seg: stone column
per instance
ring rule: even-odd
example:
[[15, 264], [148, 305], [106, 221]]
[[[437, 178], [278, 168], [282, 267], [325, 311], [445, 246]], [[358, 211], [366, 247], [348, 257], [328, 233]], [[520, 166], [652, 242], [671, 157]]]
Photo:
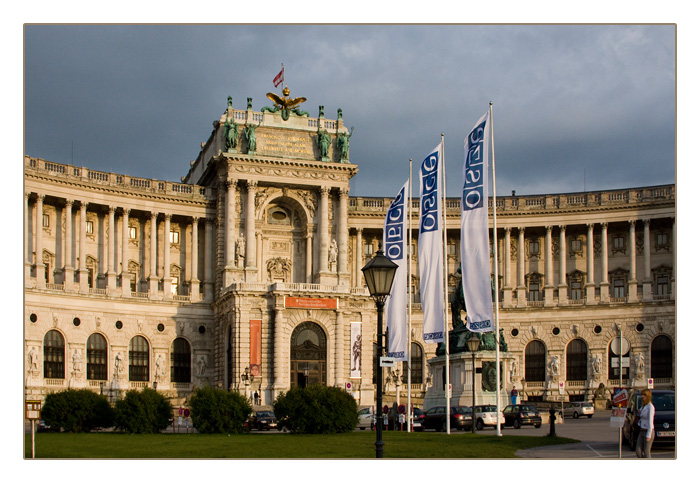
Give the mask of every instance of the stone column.
[[320, 195], [319, 210], [318, 214], [319, 216], [318, 224], [319, 230], [319, 273], [322, 275], [328, 272], [328, 252], [329, 248], [328, 235], [328, 202], [329, 188], [326, 186], [322, 186], [319, 191]]
[[122, 268], [121, 272], [122, 286], [122, 295], [129, 298], [131, 295], [130, 280], [128, 270], [128, 256], [129, 234], [129, 215], [130, 209], [126, 208], [123, 208], [122, 223]]
[[114, 222], [115, 224], [115, 215], [116, 207], [112, 206], [108, 206], [108, 230], [107, 253], [107, 291], [109, 295], [116, 291], [116, 274], [114, 265], [115, 251], [115, 234], [116, 232]]
[[286, 363], [289, 359], [289, 354], [284, 350], [290, 346], [286, 336], [284, 317], [284, 308], [280, 306], [275, 307], [274, 324], [274, 346], [273, 350], [274, 354], [273, 366], [274, 374], [274, 397], [284, 390], [288, 389], [288, 386], [285, 375], [290, 373], [287, 369]]
[[[266, 280], [263, 270], [263, 264], [262, 260], [263, 256], [263, 249], [262, 251], [263, 243], [263, 237], [261, 231], [256, 231], [255, 237], [256, 241], [256, 254], [257, 280], [261, 282]], [[290, 278], [290, 282], [292, 281]]]
[[[356, 282], [356, 287], [361, 288], [363, 285], [363, 275], [361, 270], [363, 267], [363, 257], [364, 255], [363, 248], [364, 250], [362, 236], [363, 228], [356, 228], [357, 233], [356, 238], [356, 253], [355, 257], [356, 265], [356, 272], [355, 276]], [[408, 263], [411, 263], [410, 259]]]
[[517, 296], [518, 301], [517, 302], [518, 306], [522, 307], [527, 306], [527, 288], [525, 284], [525, 252], [524, 248], [525, 244], [525, 240], [524, 236], [525, 232], [525, 227], [520, 227], [518, 235], [518, 251]]
[[151, 212], [150, 227], [150, 244], [149, 267], [149, 274], [148, 278], [149, 286], [149, 298], [158, 295], [158, 286], [159, 278], [157, 272], [157, 226], [158, 228], [157, 219], [158, 213], [154, 211]]
[[[234, 271], [236, 267], [236, 250], [237, 234], [235, 217], [236, 213], [235, 201], [236, 195], [237, 180], [230, 179], [226, 181], [226, 196], [224, 232], [225, 244], [224, 254], [225, 252], [224, 286], [229, 286], [234, 280]], [[248, 238], [247, 242], [251, 242]]]
[[64, 280], [64, 290], [69, 291], [74, 291], [74, 269], [73, 242], [72, 234], [73, 230], [73, 220], [72, 207], [74, 200], [67, 198], [65, 208], [66, 221], [65, 224], [65, 242], [64, 249], [65, 253], [64, 260], [63, 276]]
[[609, 223], [605, 222], [601, 224], [601, 275], [600, 294], [601, 302], [608, 303], [610, 299], [608, 272], [608, 234], [607, 229]]
[[[27, 286], [31, 277], [31, 266], [32, 262], [29, 250], [29, 202], [30, 192], [24, 192], [24, 235], [23, 239], [24, 243], [23, 245], [24, 249], [23, 255], [24, 271], [24, 280], [25, 286]], [[64, 278], [65, 276], [65, 268], [64, 270]]]
[[256, 195], [257, 181], [249, 180], [247, 183], [246, 220], [245, 224], [246, 236], [246, 254], [245, 258], [246, 282], [258, 282], [257, 277], [256, 259], [255, 218], [255, 199]]
[[306, 283], [313, 283], [313, 236], [311, 232], [306, 233]]
[[198, 273], [198, 258], [199, 254], [198, 231], [198, 226], [199, 218], [195, 216], [192, 220], [191, 251], [190, 249], [191, 263], [190, 288], [190, 294], [191, 302], [198, 302], [200, 299], [200, 295]]
[[545, 247], [545, 274], [544, 297], [544, 302], [545, 306], [550, 306], [554, 305], [553, 298], [554, 283], [553, 282], [553, 268], [552, 245], [552, 226], [546, 226]]
[[652, 279], [650, 255], [650, 219], [643, 220], [644, 226], [643, 236], [644, 246], [644, 267], [643, 290], [643, 300], [648, 301], [653, 300], [652, 287]]
[[335, 386], [343, 388], [345, 387], [345, 379], [344, 362], [345, 358], [344, 337], [344, 318], [341, 310], [336, 310], [335, 335]]
[[503, 307], [505, 308], [509, 308], [513, 306], [512, 295], [513, 286], [512, 288], [511, 269], [511, 228], [507, 226], [504, 230], [504, 253], [503, 251], [504, 266]]
[[213, 272], [214, 258], [216, 252], [213, 247], [213, 226], [214, 220], [210, 218], [206, 218], [205, 230], [204, 267], [204, 299], [207, 303], [211, 303], [214, 298], [214, 287]]
[[37, 197], [36, 208], [35, 231], [35, 255], [36, 287], [40, 289], [46, 288], [45, 264], [43, 262], [43, 202], [45, 195], [38, 194]]
[[635, 220], [630, 220], [630, 231], [629, 235], [630, 241], [629, 240], [630, 255], [629, 264], [630, 264], [628, 284], [628, 302], [638, 302], [636, 272], [636, 243]]
[[566, 277], [566, 261], [567, 257], [566, 238], [566, 225], [559, 225], [560, 232], [559, 255], [559, 284], [558, 288], [559, 298], [559, 305], [568, 305], [568, 289]]
[[172, 290], [172, 281], [170, 273], [170, 230], [171, 214], [165, 212], [164, 217], [164, 235], [163, 240], [164, 248], [163, 291], [163, 296], [165, 300], [171, 300], [173, 295]]
[[348, 197], [349, 191], [346, 187], [339, 190], [339, 207], [337, 224], [338, 250], [337, 264], [339, 277], [343, 279], [339, 281], [342, 286], [347, 283], [348, 273], [347, 267], [348, 253], [348, 227], [347, 222], [348, 214]]
[[[671, 283], [670, 298], [675, 301], [676, 290], [675, 289], [676, 271], [676, 267], [677, 263], [674, 261], [673, 266]], [[671, 244], [673, 251], [674, 256], [677, 261], [676, 252], [677, 254], [676, 232], [676, 228], [675, 217], [673, 217], [672, 236], [672, 244]]]
[[595, 298], [595, 286], [594, 263], [594, 242], [593, 237], [594, 223], [587, 224], [587, 272], [585, 290], [586, 288], [586, 299], [585, 303], [588, 305], [596, 303]]
[[86, 265], [87, 246], [86, 231], [86, 214], [87, 202], [81, 201], [80, 204], [80, 217], [78, 229], [79, 239], [79, 286], [80, 293], [89, 293], [88, 277], [88, 273]]

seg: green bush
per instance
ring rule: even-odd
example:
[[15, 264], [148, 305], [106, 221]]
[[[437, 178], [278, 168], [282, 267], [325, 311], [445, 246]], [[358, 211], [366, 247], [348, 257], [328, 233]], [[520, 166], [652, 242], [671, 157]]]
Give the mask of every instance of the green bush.
[[358, 422], [356, 401], [347, 392], [339, 388], [319, 385], [315, 385], [305, 388], [295, 387], [277, 397], [274, 404], [274, 411], [277, 419], [293, 432], [299, 433], [316, 434], [340, 433], [353, 430]]
[[238, 393], [225, 391], [226, 390], [206, 386], [195, 390], [189, 399], [193, 426], [201, 433], [238, 433], [247, 429], [244, 425], [252, 411], [251, 407], [245, 397]]
[[133, 390], [127, 391], [124, 398], [117, 401], [115, 405], [115, 428], [132, 433], [142, 433], [146, 434], [157, 433], [167, 428], [172, 414], [172, 407], [165, 397], [153, 389], [145, 388], [141, 390]]
[[67, 390], [47, 395], [42, 408], [42, 419], [53, 428], [61, 428], [65, 431], [72, 432], [89, 432], [93, 429], [100, 427], [112, 427], [114, 418], [113, 411], [106, 398], [87, 389], [76, 390], [72, 389]]

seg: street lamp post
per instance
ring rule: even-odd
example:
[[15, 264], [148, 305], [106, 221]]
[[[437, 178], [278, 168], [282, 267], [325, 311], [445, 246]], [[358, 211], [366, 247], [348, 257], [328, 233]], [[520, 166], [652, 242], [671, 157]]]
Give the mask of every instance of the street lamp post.
[[471, 353], [472, 357], [472, 433], [475, 434], [475, 422], [474, 418], [475, 410], [475, 394], [476, 390], [475, 383], [475, 375], [476, 371], [475, 362], [475, 354], [479, 347], [480, 341], [476, 333], [473, 333], [471, 337], [467, 341], [468, 348]]
[[380, 248], [375, 255], [362, 269], [370, 294], [375, 301], [377, 309], [377, 345], [376, 364], [375, 368], [377, 385], [376, 390], [376, 410], [377, 414], [376, 419], [376, 458], [383, 458], [383, 448], [381, 416], [382, 402], [382, 381], [380, 359], [383, 352], [382, 340], [383, 330], [383, 314], [386, 297], [390, 295], [392, 285], [396, 270], [399, 266], [383, 255], [385, 254]]
[[250, 373], [250, 368], [246, 367], [240, 377], [242, 382], [243, 382], [245, 389], [245, 397], [247, 401], [249, 398], [249, 392], [248, 388], [252, 383], [254, 379], [254, 375]]

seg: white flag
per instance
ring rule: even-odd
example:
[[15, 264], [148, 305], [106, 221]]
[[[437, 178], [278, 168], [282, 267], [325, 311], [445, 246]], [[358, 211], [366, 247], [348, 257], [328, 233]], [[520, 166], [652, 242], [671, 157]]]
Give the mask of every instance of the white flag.
[[465, 139], [465, 160], [463, 170], [463, 190], [461, 198], [461, 259], [462, 281], [467, 317], [467, 328], [473, 332], [487, 332], [495, 330], [493, 310], [488, 231], [488, 165], [490, 130], [488, 111], [477, 123]]
[[444, 326], [443, 249], [442, 224], [442, 182], [441, 169], [442, 158], [440, 144], [424, 160], [421, 165], [420, 176], [420, 219], [418, 243], [418, 252], [421, 302], [423, 313], [423, 337], [425, 342], [445, 342]]
[[386, 304], [388, 340], [387, 345], [387, 356], [402, 361], [407, 360], [407, 331], [406, 327], [407, 297], [407, 218], [409, 209], [408, 188], [408, 180], [403, 186], [391, 204], [386, 215], [384, 230], [384, 244], [385, 256], [398, 265], [391, 290], [390, 296]]

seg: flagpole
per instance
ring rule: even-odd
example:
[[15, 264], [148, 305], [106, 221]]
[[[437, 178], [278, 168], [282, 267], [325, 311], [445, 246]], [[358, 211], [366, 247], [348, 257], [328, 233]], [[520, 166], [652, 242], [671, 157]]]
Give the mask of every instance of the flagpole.
[[444, 297], [443, 306], [444, 336], [445, 342], [445, 375], [446, 379], [445, 384], [446, 410], [446, 431], [449, 436], [450, 432], [450, 381], [449, 358], [449, 336], [447, 318], [448, 295], [447, 272], [447, 248], [446, 205], [445, 167], [444, 146], [444, 133], [441, 133], [441, 157], [442, 161], [441, 166], [442, 174], [442, 201], [443, 245], [443, 268], [444, 289], [443, 293]]
[[412, 164], [412, 158], [409, 158], [409, 168], [408, 203], [409, 207], [408, 212], [408, 247], [405, 254], [407, 258], [407, 302], [408, 300], [407, 308], [408, 312], [407, 321], [407, 345], [408, 355], [407, 400], [408, 422], [407, 431], [412, 433], [413, 415], [411, 400], [411, 384], [412, 380], [411, 375], [411, 328], [412, 306], [411, 294], [412, 274], [412, 259], [411, 255], [412, 249]]
[[501, 393], [500, 348], [499, 315], [499, 296], [498, 265], [497, 221], [496, 216], [496, 190], [495, 167], [495, 159], [494, 144], [492, 102], [489, 102], [489, 116], [491, 140], [492, 178], [493, 214], [493, 236], [494, 258], [495, 319], [496, 357], [496, 369], [497, 391], [496, 403], [497, 415], [496, 432], [497, 436], [502, 436], [500, 424], [501, 409], [500, 398]]

